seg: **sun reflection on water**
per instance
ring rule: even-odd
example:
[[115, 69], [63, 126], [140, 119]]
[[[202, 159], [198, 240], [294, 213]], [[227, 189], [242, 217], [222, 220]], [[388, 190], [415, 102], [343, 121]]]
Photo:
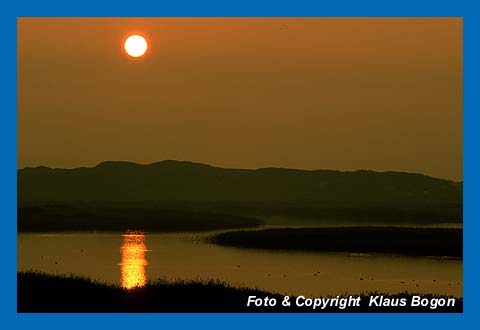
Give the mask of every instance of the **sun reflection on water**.
[[123, 243], [120, 249], [121, 251], [122, 259], [120, 264], [121, 268], [121, 284], [123, 288], [130, 289], [136, 287], [140, 287], [145, 285], [147, 279], [145, 266], [148, 264], [145, 255], [148, 250], [145, 244], [145, 235], [143, 232], [127, 231], [123, 236]]

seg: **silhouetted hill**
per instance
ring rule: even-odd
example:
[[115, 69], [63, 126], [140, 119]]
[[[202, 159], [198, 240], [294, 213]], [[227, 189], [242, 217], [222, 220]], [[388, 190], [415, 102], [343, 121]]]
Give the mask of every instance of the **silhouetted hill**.
[[386, 203], [402, 204], [411, 202], [432, 204], [439, 203], [462, 204], [462, 184], [419, 174], [399, 172], [377, 172], [364, 170], [348, 172], [328, 170], [303, 170], [276, 168], [246, 169], [230, 169], [213, 167], [208, 165], [181, 161], [168, 160], [145, 165], [128, 162], [103, 162], [92, 168], [61, 169], [41, 167], [18, 169], [18, 197], [20, 202], [124, 201], [157, 201], [176, 202], [181, 201], [204, 202], [214, 201], [237, 202], [287, 202], [292, 203], [305, 202], [316, 203], [320, 202], [381, 204]]

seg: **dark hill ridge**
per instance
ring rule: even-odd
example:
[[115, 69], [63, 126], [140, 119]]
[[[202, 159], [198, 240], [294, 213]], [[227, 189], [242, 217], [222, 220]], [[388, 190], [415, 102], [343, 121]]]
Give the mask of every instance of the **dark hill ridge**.
[[386, 203], [406, 203], [410, 202], [431, 204], [440, 203], [462, 204], [462, 183], [445, 180], [414, 173], [396, 172], [378, 172], [365, 170], [351, 171], [283, 169], [284, 168], [236, 169], [220, 168], [198, 163], [168, 160], [145, 165], [129, 162], [106, 161], [90, 168], [61, 169], [42, 167], [26, 168], [18, 170], [18, 201], [132, 201], [191, 201], [195, 202], [214, 201], [239, 202], [329, 202], [348, 203], [352, 202], [381, 204]]

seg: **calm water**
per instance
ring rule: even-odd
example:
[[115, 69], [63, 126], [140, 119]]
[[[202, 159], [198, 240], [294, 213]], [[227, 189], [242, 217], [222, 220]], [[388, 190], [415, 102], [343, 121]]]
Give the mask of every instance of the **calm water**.
[[198, 238], [206, 234], [192, 233], [144, 234], [120, 233], [51, 233], [45, 234], [19, 233], [18, 238], [18, 266], [20, 270], [38, 270], [55, 274], [79, 274], [100, 280], [119, 284], [127, 288], [142, 285], [148, 280], [161, 277], [169, 279], [217, 279], [227, 281], [236, 285], [255, 287], [281, 293], [313, 296], [374, 291], [393, 293], [407, 290], [411, 292], [444, 294], [462, 296], [462, 261], [453, 259], [336, 253], [278, 252], [223, 247], [202, 243]]

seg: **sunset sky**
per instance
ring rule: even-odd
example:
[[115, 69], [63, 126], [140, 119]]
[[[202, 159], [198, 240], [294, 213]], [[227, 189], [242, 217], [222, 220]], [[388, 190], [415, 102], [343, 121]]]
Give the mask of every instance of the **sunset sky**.
[[[125, 19], [114, 18], [40, 19], [23, 18], [18, 20], [18, 167], [33, 166], [67, 167], [92, 166], [104, 160], [124, 160], [147, 163], [168, 159], [187, 160], [218, 166], [243, 168], [278, 167], [351, 170], [364, 169], [418, 172], [437, 177], [462, 181], [462, 20], [458, 18], [411, 19], [267, 18], [147, 18]], [[129, 58], [122, 49], [122, 42], [129, 33], [141, 33], [150, 40], [149, 52], [140, 59]]]

